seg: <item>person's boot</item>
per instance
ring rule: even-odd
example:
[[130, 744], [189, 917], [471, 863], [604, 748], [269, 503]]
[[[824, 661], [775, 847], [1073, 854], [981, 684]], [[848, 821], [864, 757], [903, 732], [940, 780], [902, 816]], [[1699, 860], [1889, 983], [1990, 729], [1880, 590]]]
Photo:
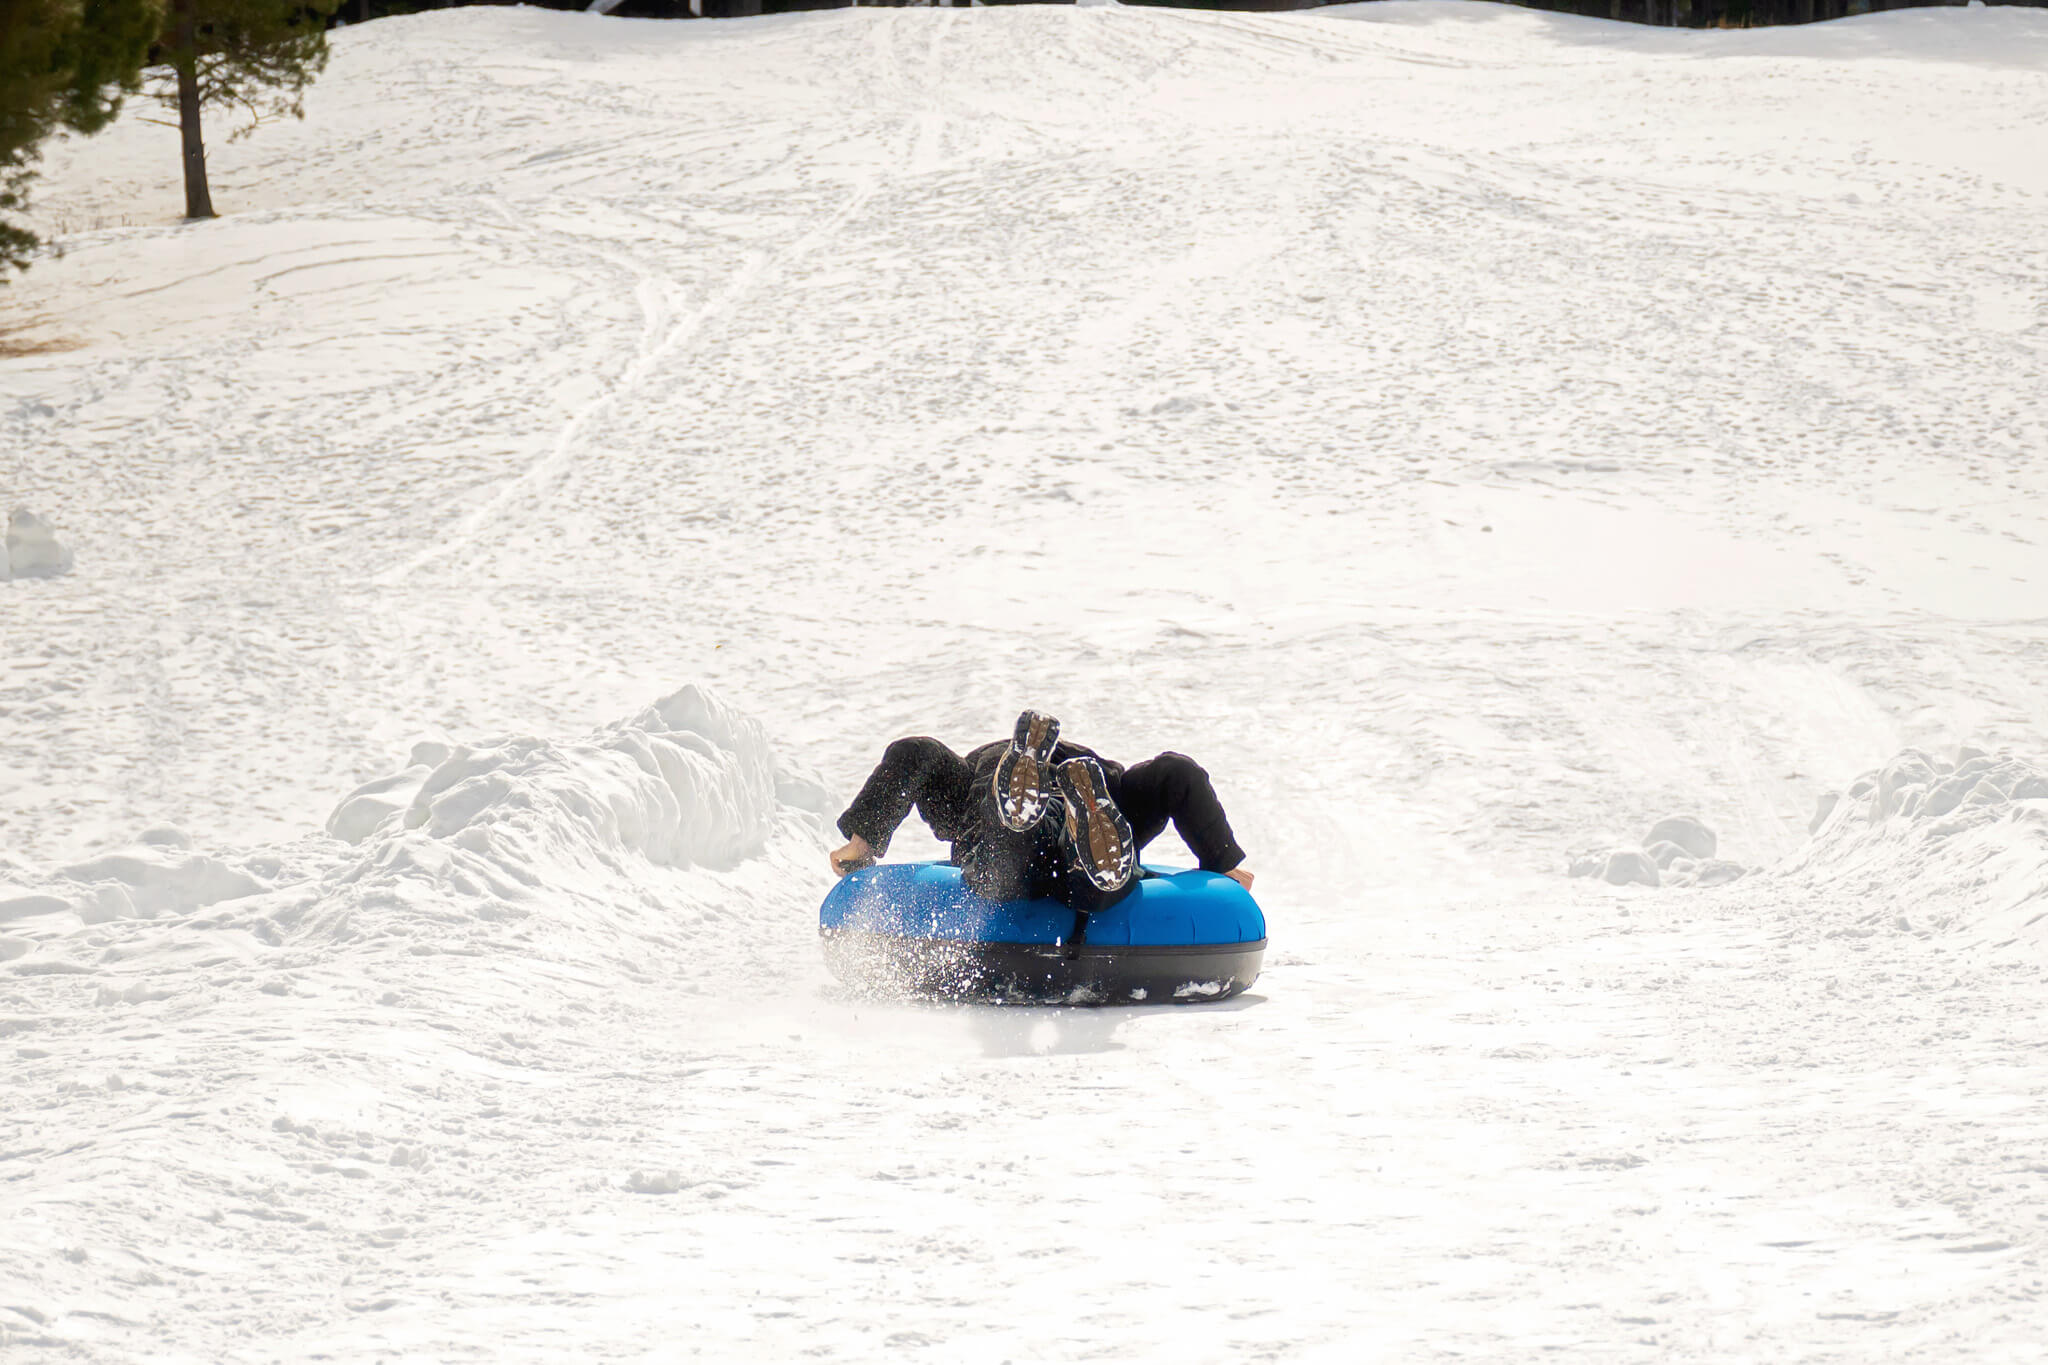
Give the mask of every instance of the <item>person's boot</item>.
[[1028, 709], [1019, 716], [1012, 742], [998, 762], [992, 779], [997, 816], [1010, 831], [1021, 832], [1034, 827], [1045, 817], [1055, 792], [1051, 760], [1060, 729], [1057, 719]]
[[1131, 825], [1109, 795], [1103, 770], [1094, 758], [1083, 754], [1058, 765], [1055, 776], [1064, 799], [1064, 829], [1066, 844], [1076, 866], [1100, 891], [1117, 891], [1129, 883], [1136, 870], [1136, 845]]

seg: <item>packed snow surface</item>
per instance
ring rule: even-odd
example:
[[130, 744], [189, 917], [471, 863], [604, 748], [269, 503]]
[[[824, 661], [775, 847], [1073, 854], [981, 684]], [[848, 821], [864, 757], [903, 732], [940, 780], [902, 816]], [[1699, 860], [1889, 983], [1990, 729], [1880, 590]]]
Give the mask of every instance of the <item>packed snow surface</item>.
[[[0, 586], [0, 1358], [25, 1360], [1112, 1359], [2034, 1360], [2048, 1332], [2048, 1095], [2042, 970], [2048, 951], [2048, 12], [1942, 8], [1757, 33], [1650, 30], [1481, 5], [1388, 3], [1276, 16], [1097, 7], [839, 11], [696, 25], [507, 9], [446, 10], [341, 30], [304, 120], [209, 146], [220, 221], [179, 225], [175, 136], [138, 118], [51, 150], [37, 203], [62, 247], [3, 295], [27, 342], [0, 361], [0, 507], [34, 509], [34, 570]], [[1027, 704], [1114, 757], [1189, 751], [1216, 777], [1273, 933], [1263, 980], [1231, 1003], [1105, 1010], [927, 1007], [847, 995], [823, 971], [814, 929], [833, 817], [890, 737], [995, 738]]]

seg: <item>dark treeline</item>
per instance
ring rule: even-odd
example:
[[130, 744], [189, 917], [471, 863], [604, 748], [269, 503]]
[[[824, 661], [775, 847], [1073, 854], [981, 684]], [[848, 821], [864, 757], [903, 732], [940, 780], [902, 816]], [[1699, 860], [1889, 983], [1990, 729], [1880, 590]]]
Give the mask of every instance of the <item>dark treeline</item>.
[[[1662, 26], [1705, 27], [1743, 27], [1814, 22], [1885, 10], [1966, 4], [1969, 0], [1508, 0], [1523, 7]], [[853, 0], [624, 0], [611, 12], [619, 16], [659, 18], [734, 17], [847, 7]], [[458, 3], [500, 3], [496, 0], [343, 0], [334, 22], [361, 22], [370, 18], [450, 7]], [[1129, 3], [1216, 10], [1269, 11], [1316, 8], [1332, 0], [1124, 0]], [[567, 10], [586, 10], [589, 0], [522, 0], [543, 7]], [[2048, 0], [1989, 0], [1989, 3], [2048, 7]], [[1064, 2], [1060, 0], [981, 0], [988, 4]], [[865, 3], [889, 3], [893, 0], [861, 0]]]
[[[1816, 22], [1887, 10], [1966, 5], [1969, 0], [1512, 0], [1524, 7], [1672, 27], [1746, 27]], [[2037, 7], [2048, 6], [2048, 0], [1988, 0], [1993, 4], [2017, 4]]]

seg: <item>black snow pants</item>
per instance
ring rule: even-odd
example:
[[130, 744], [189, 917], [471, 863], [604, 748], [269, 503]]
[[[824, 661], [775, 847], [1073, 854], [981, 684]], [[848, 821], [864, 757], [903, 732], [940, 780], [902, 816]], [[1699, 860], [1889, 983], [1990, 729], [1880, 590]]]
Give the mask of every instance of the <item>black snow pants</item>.
[[[913, 737], [895, 740], [837, 824], [844, 836], [863, 838], [879, 857], [913, 807], [941, 840], [952, 844], [952, 861], [975, 892], [994, 900], [1047, 897], [1082, 913], [1105, 909], [1127, 895], [1135, 882], [1105, 893], [1075, 868], [1057, 813], [1022, 833], [1005, 828], [997, 815], [992, 774], [1008, 743], [1001, 741], [976, 748], [964, 757], [933, 737]], [[1183, 754], [1168, 752], [1126, 767], [1062, 740], [1053, 752], [1055, 763], [1086, 753], [1101, 762], [1109, 794], [1131, 826], [1140, 850], [1171, 822], [1205, 871], [1228, 872], [1244, 859], [1205, 769]]]

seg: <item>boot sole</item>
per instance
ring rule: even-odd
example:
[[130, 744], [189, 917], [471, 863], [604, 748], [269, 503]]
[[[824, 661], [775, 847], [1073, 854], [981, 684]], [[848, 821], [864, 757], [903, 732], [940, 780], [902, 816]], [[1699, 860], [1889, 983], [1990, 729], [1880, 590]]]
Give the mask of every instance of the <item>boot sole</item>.
[[1098, 790], [1090, 766], [1076, 761], [1060, 768], [1058, 775], [1066, 793], [1070, 837], [1082, 862], [1081, 870], [1102, 891], [1114, 890], [1128, 882], [1136, 860], [1128, 824], [1105, 793]]
[[995, 776], [995, 792], [999, 817], [1007, 828], [1019, 832], [1029, 829], [1043, 819], [1051, 803], [1053, 783], [1048, 761], [1057, 741], [1058, 723], [1054, 718], [1033, 712], [1021, 717], [1009, 751], [1000, 759]]

